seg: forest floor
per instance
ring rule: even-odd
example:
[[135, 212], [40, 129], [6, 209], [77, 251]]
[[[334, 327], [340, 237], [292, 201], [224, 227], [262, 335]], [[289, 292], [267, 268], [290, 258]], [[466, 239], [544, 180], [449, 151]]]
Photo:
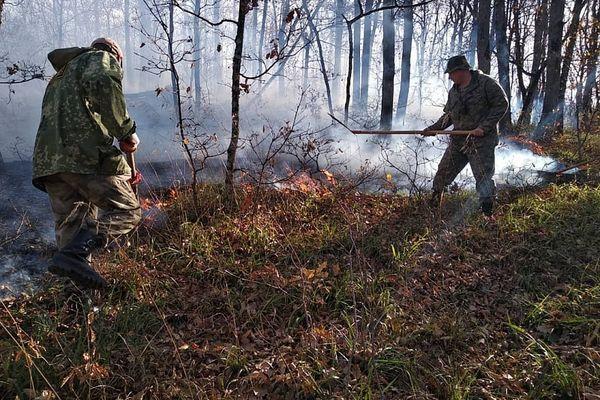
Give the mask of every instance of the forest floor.
[[[0, 398], [186, 399], [190, 398], [341, 399], [600, 399], [600, 180], [594, 178], [585, 183], [502, 190], [495, 219], [487, 219], [473, 209], [473, 193], [461, 192], [446, 197], [440, 211], [431, 211], [425, 198], [363, 194], [331, 184], [316, 185], [309, 190], [239, 188], [240, 208], [235, 213], [224, 210], [219, 186], [204, 186], [200, 192], [200, 208], [194, 208], [186, 190], [165, 190], [151, 203], [162, 210], [140, 228], [129, 246], [98, 255], [94, 263], [112, 283], [106, 292], [81, 291], [68, 282], [48, 277], [41, 290], [33, 295], [0, 303]], [[562, 141], [548, 146], [549, 151], [571, 161]], [[600, 139], [588, 151], [600, 153]]]

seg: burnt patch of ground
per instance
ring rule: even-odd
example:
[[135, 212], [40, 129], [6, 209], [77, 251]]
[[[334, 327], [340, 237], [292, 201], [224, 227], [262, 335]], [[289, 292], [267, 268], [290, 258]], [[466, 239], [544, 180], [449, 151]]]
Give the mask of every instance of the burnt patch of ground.
[[[28, 161], [3, 162], [0, 169], [0, 299], [6, 299], [35, 291], [43, 281], [47, 268], [47, 260], [55, 249], [53, 216], [47, 194], [34, 187], [31, 182], [32, 172], [32, 164]], [[186, 163], [182, 160], [178, 161], [140, 163], [140, 169], [146, 179], [141, 187], [141, 195], [147, 197], [160, 192], [162, 187], [177, 182], [185, 184], [183, 177], [190, 174]]]
[[53, 231], [53, 226], [49, 203], [45, 194], [31, 186], [31, 162], [10, 162], [5, 164], [0, 172], [0, 298], [3, 299], [16, 296], [24, 292], [29, 292], [33, 290], [46, 270], [45, 255], [52, 249]]

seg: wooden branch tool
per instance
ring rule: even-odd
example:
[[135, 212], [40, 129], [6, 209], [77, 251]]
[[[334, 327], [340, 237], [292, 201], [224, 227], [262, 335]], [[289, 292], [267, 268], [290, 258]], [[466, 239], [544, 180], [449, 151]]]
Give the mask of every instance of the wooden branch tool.
[[138, 195], [138, 172], [136, 166], [135, 157], [133, 153], [126, 153], [126, 156], [127, 162], [131, 170], [131, 176], [130, 180], [131, 186], [133, 191], [136, 196]]
[[464, 130], [431, 130], [427, 131], [417, 130], [359, 130], [351, 129], [341, 121], [331, 114], [327, 114], [335, 121], [352, 133], [356, 135], [369, 134], [401, 135], [422, 135], [429, 136], [442, 135], [465, 136], [483, 136], [483, 134], [478, 135], [473, 133], [472, 131]]

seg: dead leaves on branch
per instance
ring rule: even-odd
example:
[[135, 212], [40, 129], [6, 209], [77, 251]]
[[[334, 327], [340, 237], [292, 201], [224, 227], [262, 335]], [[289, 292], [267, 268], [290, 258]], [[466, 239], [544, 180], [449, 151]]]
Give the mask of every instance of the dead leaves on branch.
[[7, 73], [10, 76], [14, 75], [20, 71], [20, 67], [16, 64], [11, 65], [13, 66], [8, 66], [6, 67]]
[[240, 83], [240, 87], [241, 89], [244, 93], [249, 94], [250, 92], [250, 84], [246, 83]]
[[275, 60], [279, 58], [279, 45], [277, 40], [275, 39], [270, 40], [272, 47], [269, 53], [268, 52], [265, 56], [266, 59], [273, 59]]
[[301, 16], [301, 12], [300, 8], [294, 8], [288, 13], [285, 19], [285, 23], [287, 24], [291, 23], [294, 19], [296, 16], [296, 18], [300, 18]]

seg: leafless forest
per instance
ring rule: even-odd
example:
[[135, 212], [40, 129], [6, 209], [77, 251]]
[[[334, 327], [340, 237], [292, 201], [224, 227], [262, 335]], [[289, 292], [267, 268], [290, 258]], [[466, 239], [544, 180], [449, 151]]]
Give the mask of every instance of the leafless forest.
[[[0, 56], [4, 66], [0, 76], [4, 130], [0, 149], [7, 160], [28, 156], [35, 130], [44, 81], [54, 73], [44, 57], [53, 48], [88, 45], [97, 36], [111, 36], [121, 44], [125, 53], [125, 89], [131, 99], [132, 114], [140, 120], [140, 133], [147, 141], [145, 154], [171, 149], [191, 162], [193, 171], [200, 171], [209, 157], [224, 159], [229, 184], [238, 170], [238, 148], [263, 150], [268, 125], [271, 145], [279, 129], [296, 133], [283, 141], [281, 150], [306, 153], [311, 151], [285, 148], [292, 142], [326, 141], [330, 143], [349, 135], [338, 126], [338, 135], [333, 134], [327, 112], [334, 113], [354, 126], [386, 129], [398, 125], [421, 128], [439, 116], [450, 84], [443, 71], [450, 55], [465, 54], [473, 66], [498, 79], [510, 99], [511, 109], [500, 125], [503, 134], [522, 134], [537, 141], [547, 139], [566, 128], [577, 133], [580, 141], [595, 123], [598, 106], [598, 1], [374, 1], [260, 1], [240, 2], [127, 0], [123, 1], [9, 1], [3, 5]], [[339, 147], [352, 151], [351, 143], [345, 142]], [[305, 158], [319, 158], [318, 154], [300, 154]]]

